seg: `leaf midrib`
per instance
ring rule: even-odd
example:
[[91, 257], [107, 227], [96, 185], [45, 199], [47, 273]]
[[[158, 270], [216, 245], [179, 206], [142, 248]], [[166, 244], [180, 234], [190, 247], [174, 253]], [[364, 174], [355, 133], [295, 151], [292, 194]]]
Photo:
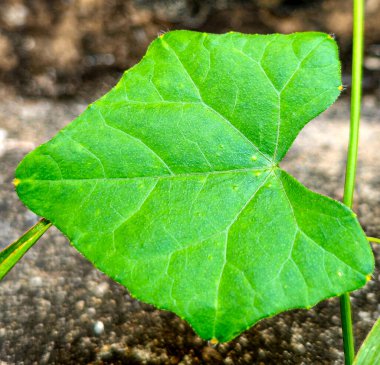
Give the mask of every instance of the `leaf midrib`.
[[260, 172], [273, 171], [280, 168], [276, 165], [270, 165], [272, 166], [261, 168], [247, 168], [241, 169], [223, 170], [203, 172], [198, 172], [190, 173], [158, 175], [146, 176], [124, 177], [108, 177], [80, 178], [76, 179], [72, 178], [54, 179], [19, 179], [23, 182], [69, 182], [92, 181], [106, 181], [110, 180], [117, 181], [133, 180], [148, 179], [156, 179], [160, 180], [167, 179], [172, 179], [184, 177], [188, 177], [205, 176], [214, 175], [231, 174], [249, 172]]

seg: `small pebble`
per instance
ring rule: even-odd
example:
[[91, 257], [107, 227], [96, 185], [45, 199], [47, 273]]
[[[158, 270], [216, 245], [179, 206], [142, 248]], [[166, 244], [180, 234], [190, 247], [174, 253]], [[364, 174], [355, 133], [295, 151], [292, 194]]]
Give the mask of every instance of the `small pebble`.
[[30, 279], [30, 285], [33, 287], [41, 287], [42, 283], [43, 283], [42, 278], [38, 276], [35, 276]]
[[360, 318], [364, 321], [370, 321], [371, 319], [371, 314], [368, 312], [363, 311], [359, 311], [358, 314]]
[[104, 331], [104, 325], [102, 321], [96, 321], [94, 325], [94, 331], [96, 335], [101, 335]]
[[369, 303], [375, 303], [377, 302], [375, 293], [367, 293], [366, 297]]
[[306, 351], [305, 346], [301, 343], [296, 343], [292, 345], [293, 348], [296, 353], [300, 354], [304, 354]]
[[85, 305], [85, 301], [83, 300], [79, 300], [81, 301], [78, 301], [75, 305], [76, 310], [81, 311], [83, 310]]

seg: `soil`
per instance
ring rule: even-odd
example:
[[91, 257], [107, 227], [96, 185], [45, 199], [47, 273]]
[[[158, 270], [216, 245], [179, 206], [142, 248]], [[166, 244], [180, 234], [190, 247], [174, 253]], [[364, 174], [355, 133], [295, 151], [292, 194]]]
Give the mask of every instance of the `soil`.
[[[345, 0], [108, 0], [0, 0], [0, 81], [14, 87], [24, 95], [57, 97], [78, 95], [82, 90], [83, 82], [89, 80], [103, 82], [104, 77], [112, 77], [136, 63], [145, 52], [147, 46], [159, 33], [174, 29], [189, 29], [219, 33], [232, 30], [248, 33], [289, 33], [297, 31], [323, 31], [336, 34], [340, 46], [344, 73], [350, 70], [351, 32], [352, 18], [351, 2]], [[378, 22], [380, 15], [380, 1], [368, 0], [366, 4], [366, 56], [365, 89], [376, 92], [380, 98], [380, 29]], [[349, 76], [345, 83], [350, 84]]]
[[[213, 347], [196, 336], [188, 324], [171, 313], [160, 310], [132, 299], [126, 290], [92, 267], [67, 241], [54, 227], [27, 254], [0, 284], [0, 364], [97, 364], [259, 364], [343, 364], [338, 298], [325, 301], [310, 310], [294, 310], [262, 321], [232, 342]], [[25, 98], [7, 89], [0, 89], [0, 249], [4, 247], [37, 221], [38, 217], [22, 206], [15, 193], [12, 184], [15, 167], [26, 153], [52, 136], [85, 108], [90, 98], [60, 101], [43, 98]], [[342, 197], [349, 113], [348, 101], [343, 98], [330, 109], [307, 126], [301, 133], [282, 165], [309, 188], [337, 199]], [[368, 235], [380, 237], [380, 161], [377, 154], [380, 149], [380, 111], [375, 97], [367, 96], [364, 103], [359, 167], [355, 209]], [[358, 347], [380, 314], [380, 276], [377, 268], [372, 280], [362, 289], [351, 294]], [[378, 267], [380, 263], [380, 245], [373, 245]]]

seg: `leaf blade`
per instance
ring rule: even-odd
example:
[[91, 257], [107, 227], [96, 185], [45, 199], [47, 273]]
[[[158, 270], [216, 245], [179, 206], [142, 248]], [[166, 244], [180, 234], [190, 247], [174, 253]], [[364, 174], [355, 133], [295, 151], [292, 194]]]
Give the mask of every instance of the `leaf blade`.
[[[309, 307], [324, 299], [364, 285], [367, 276], [373, 269], [373, 259], [366, 239], [353, 213], [341, 204], [308, 191], [277, 166], [301, 128], [314, 116], [326, 109], [339, 94], [340, 70], [336, 44], [325, 33], [261, 36], [248, 36], [240, 34], [212, 35], [176, 30], [153, 42], [142, 61], [124, 75], [116, 87], [94, 104], [49, 142], [41, 146], [25, 158], [16, 171], [19, 182], [17, 192], [25, 204], [35, 212], [50, 219], [94, 265], [128, 288], [133, 295], [160, 308], [171, 310], [187, 320], [202, 338], [228, 341], [261, 319], [290, 308]], [[354, 250], [359, 252], [358, 259], [347, 254]], [[285, 54], [285, 68], [277, 56]], [[293, 105], [301, 105], [297, 115]]]
[[354, 365], [377, 365], [380, 361], [380, 319], [378, 319], [368, 335], [360, 348], [358, 353], [355, 358]]

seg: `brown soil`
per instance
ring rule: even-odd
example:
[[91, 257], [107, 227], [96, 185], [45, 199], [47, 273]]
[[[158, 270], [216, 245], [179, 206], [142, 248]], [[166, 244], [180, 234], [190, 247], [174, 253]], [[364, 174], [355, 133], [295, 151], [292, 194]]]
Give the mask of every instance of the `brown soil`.
[[[137, 62], [145, 52], [147, 45], [161, 32], [173, 29], [192, 29], [219, 33], [231, 30], [249, 33], [268, 33], [277, 32], [288, 33], [297, 31], [318, 30], [336, 34], [341, 48], [344, 70], [349, 70], [350, 62], [351, 32], [351, 2], [346, 0], [155, 0], [79, 0], [75, 1], [53, 0], [1, 0], [0, 5], [0, 80], [15, 87], [24, 95], [66, 96], [89, 92], [82, 89], [83, 82], [89, 80], [93, 83], [93, 88], [98, 88], [104, 82], [104, 76], [118, 78], [120, 73]], [[366, 72], [365, 85], [366, 89], [379, 91], [380, 67], [380, 28], [377, 23], [380, 16], [380, 2], [376, 0], [367, 0]], [[351, 83], [348, 77], [346, 84]]]

